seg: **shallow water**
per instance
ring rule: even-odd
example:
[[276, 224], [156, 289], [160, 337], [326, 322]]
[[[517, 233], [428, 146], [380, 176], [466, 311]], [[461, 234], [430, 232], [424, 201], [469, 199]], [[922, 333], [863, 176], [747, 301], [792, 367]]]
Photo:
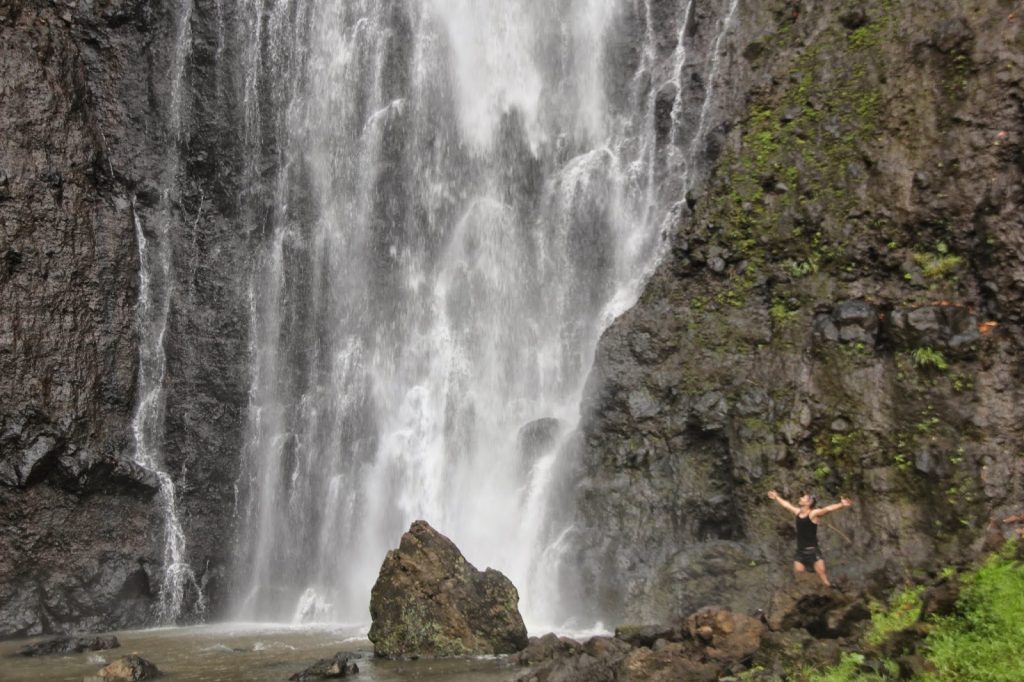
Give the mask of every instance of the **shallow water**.
[[365, 639], [365, 628], [334, 626], [318, 627], [312, 626], [292, 627], [277, 625], [222, 624], [196, 627], [115, 632], [122, 646], [118, 649], [67, 656], [20, 657], [12, 655], [26, 644], [46, 638], [0, 642], [0, 679], [4, 682], [81, 681], [84, 676], [94, 674], [106, 663], [133, 652], [156, 664], [170, 682], [189, 682], [282, 681], [317, 661], [343, 650], [357, 656], [360, 673], [352, 678], [358, 682], [387, 682], [410, 680], [441, 682], [510, 682], [522, 671], [497, 658], [484, 658], [437, 661], [383, 661], [373, 659], [371, 643]]

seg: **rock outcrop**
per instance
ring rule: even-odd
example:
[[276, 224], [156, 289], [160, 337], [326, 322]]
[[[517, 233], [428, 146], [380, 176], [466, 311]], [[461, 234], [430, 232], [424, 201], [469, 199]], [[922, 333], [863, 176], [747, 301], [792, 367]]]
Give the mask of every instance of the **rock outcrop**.
[[1017, 511], [1024, 493], [1024, 398], [1019, 365], [1024, 346], [1024, 176], [1020, 162], [1024, 142], [1022, 24], [1006, 3], [864, 2], [853, 17], [846, 2], [740, 2], [742, 23], [723, 40], [723, 64], [732, 84], [748, 93], [744, 112], [721, 129], [715, 175], [692, 195], [672, 237], [672, 247], [633, 308], [615, 322], [602, 337], [589, 383], [580, 438], [573, 559], [579, 574], [563, 586], [573, 603], [594, 604], [594, 617], [612, 621], [663, 622], [710, 602], [749, 612], [789, 578], [793, 522], [764, 496], [773, 487], [793, 497], [811, 489], [821, 498], [854, 497], [855, 508], [830, 516], [820, 535], [830, 572], [854, 588], [877, 588], [978, 554], [987, 521]]
[[[864, 627], [870, 617], [863, 594], [849, 595], [823, 587], [813, 576], [801, 576], [771, 596], [769, 612], [750, 616], [715, 606], [707, 606], [672, 624], [619, 627], [613, 637], [599, 636], [582, 643], [551, 634], [531, 639], [527, 648], [511, 658], [509, 662], [529, 669], [518, 677], [519, 682], [652, 682], [711, 681], [727, 679], [780, 680], [798, 669], [835, 665], [843, 650], [863, 651], [863, 660], [914, 656], [922, 635], [920, 625], [892, 634], [877, 647], [863, 646]], [[844, 623], [846, 627], [828, 627], [824, 624]], [[907, 666], [924, 662], [907, 659]]]
[[454, 544], [423, 521], [416, 521], [402, 537], [398, 548], [388, 552], [371, 595], [370, 610], [372, 624], [369, 634], [377, 656], [390, 658], [411, 657], [441, 657], [488, 654], [507, 654], [521, 650], [528, 645], [526, 629], [518, 609], [518, 591], [502, 573], [490, 568], [481, 572], [469, 563]]

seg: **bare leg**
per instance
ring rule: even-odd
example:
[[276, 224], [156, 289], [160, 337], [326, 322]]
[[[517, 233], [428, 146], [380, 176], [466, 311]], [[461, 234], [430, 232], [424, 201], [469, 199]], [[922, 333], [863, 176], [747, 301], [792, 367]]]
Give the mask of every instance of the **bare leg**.
[[827, 576], [825, 562], [819, 558], [814, 564], [814, 568], [815, 572], [825, 586], [831, 586], [831, 585]]
[[793, 565], [794, 573], [805, 573], [805, 567], [802, 563], [798, 561], [794, 561]]

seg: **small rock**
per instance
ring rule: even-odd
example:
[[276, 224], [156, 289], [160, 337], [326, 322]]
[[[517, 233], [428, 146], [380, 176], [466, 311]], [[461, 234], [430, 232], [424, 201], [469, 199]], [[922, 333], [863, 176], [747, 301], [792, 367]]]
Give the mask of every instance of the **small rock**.
[[289, 681], [304, 682], [310, 680], [342, 678], [359, 673], [359, 667], [352, 661], [350, 656], [338, 651], [333, 658], [319, 660], [304, 670], [289, 677]]
[[933, 615], [946, 616], [953, 614], [960, 595], [960, 583], [954, 578], [945, 578], [928, 588], [921, 596], [922, 606], [920, 616], [922, 621]]
[[25, 487], [31, 480], [43, 477], [53, 454], [57, 449], [57, 441], [52, 437], [43, 435], [35, 439], [31, 445], [6, 458], [0, 465], [0, 483], [13, 487]]
[[705, 607], [690, 616], [687, 620], [688, 629], [694, 638], [707, 644], [706, 655], [712, 659], [733, 662], [741, 662], [750, 657], [760, 646], [761, 637], [766, 629], [764, 624], [759, 619], [736, 613], [717, 607]]
[[869, 23], [869, 18], [866, 12], [861, 8], [854, 8], [843, 13], [839, 18], [841, 25], [848, 30], [855, 30]]
[[723, 429], [728, 419], [729, 411], [729, 406], [723, 393], [716, 391], [711, 391], [702, 395], [694, 404], [693, 413], [703, 431], [715, 431]]
[[615, 637], [635, 647], [652, 647], [657, 640], [676, 641], [681, 640], [681, 633], [676, 629], [666, 625], [624, 625], [615, 629]]
[[932, 38], [932, 45], [942, 53], [964, 52], [973, 40], [973, 33], [965, 18], [952, 18], [941, 23]]
[[135, 682], [157, 678], [161, 674], [156, 665], [135, 654], [122, 657], [103, 668], [94, 676], [86, 677], [83, 682]]
[[610, 679], [633, 681], [656, 681], [673, 682], [677, 681], [698, 682], [718, 680], [723, 670], [713, 662], [702, 662], [699, 653], [688, 650], [683, 644], [674, 643], [655, 650], [644, 648], [635, 649], [622, 661], [620, 675]]
[[551, 632], [539, 638], [535, 637], [530, 638], [528, 646], [516, 655], [514, 660], [524, 666], [533, 665], [545, 661], [552, 660], [577, 654], [583, 649], [579, 643], [569, 638], [559, 637]]
[[856, 625], [870, 619], [871, 613], [864, 601], [859, 600], [832, 610], [826, 614], [825, 621], [828, 636], [841, 637], [850, 636], [853, 632]]
[[827, 616], [829, 612], [848, 604], [850, 600], [840, 593], [824, 586], [815, 574], [803, 573], [794, 576], [794, 580], [788, 585], [774, 594], [768, 612], [768, 625], [773, 630], [786, 630], [796, 628], [803, 628], [814, 634], [828, 632]]
[[921, 679], [932, 676], [938, 672], [938, 668], [922, 656], [915, 654], [898, 657], [897, 662], [900, 672], [900, 679]]
[[586, 641], [582, 647], [583, 653], [597, 659], [605, 659], [614, 656], [624, 654], [629, 651], [631, 647], [626, 643], [616, 638], [604, 636], [595, 636]]
[[864, 301], [858, 300], [851, 300], [838, 303], [832, 314], [832, 318], [839, 331], [839, 340], [846, 342], [860, 342], [874, 347], [876, 334], [878, 327], [878, 313], [874, 306]]
[[878, 648], [880, 654], [888, 658], [896, 658], [902, 655], [912, 655], [917, 653], [918, 645], [928, 636], [928, 628], [924, 623], [918, 622], [911, 626], [890, 634]]

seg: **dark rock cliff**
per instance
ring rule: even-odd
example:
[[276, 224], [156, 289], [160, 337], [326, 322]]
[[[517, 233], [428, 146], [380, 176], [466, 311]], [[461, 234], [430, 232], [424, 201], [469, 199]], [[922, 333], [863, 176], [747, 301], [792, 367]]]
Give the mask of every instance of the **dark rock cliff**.
[[[167, 133], [169, 73], [179, 3], [120, 0], [98, 3], [13, 1], [0, 11], [0, 332], [0, 636], [151, 623], [163, 558], [163, 518], [156, 502], [158, 482], [153, 473], [133, 463], [132, 421], [137, 397], [139, 333], [136, 310], [140, 264], [135, 219], [147, 230], [167, 215], [173, 274], [166, 351], [166, 425], [161, 454], [178, 489], [183, 524], [191, 543], [188, 560], [203, 582], [217, 577], [229, 539], [235, 458], [216, 455], [238, 451], [245, 396], [245, 329], [238, 247], [246, 238], [232, 222], [236, 211], [238, 154], [230, 155], [234, 85], [208, 73], [217, 44], [214, 2], [195, 2], [191, 52], [184, 77], [191, 87], [185, 117], [203, 108], [203, 126], [184, 125], [180, 144]], [[200, 250], [207, 254], [199, 267], [194, 256]]]
[[583, 570], [581, 599], [606, 619], [658, 621], [712, 602], [743, 609], [763, 606], [771, 590], [789, 577], [793, 547], [792, 517], [765, 497], [772, 487], [793, 499], [809, 489], [828, 502], [849, 494], [856, 506], [829, 516], [820, 533], [831, 572], [850, 583], [877, 588], [976, 553], [990, 521], [1021, 504], [1024, 463], [1022, 372], [1024, 265], [1022, 170], [1024, 36], [1018, 2], [992, 0], [952, 3], [872, 1], [861, 3], [779, 1], [740, 3], [741, 24], [729, 39], [734, 88], [746, 94], [745, 110], [723, 129], [714, 177], [689, 198], [693, 211], [680, 223], [669, 254], [651, 278], [638, 304], [605, 332], [589, 386], [578, 461], [576, 563]]
[[[657, 0], [649, 8], [664, 53], [651, 80], [659, 104], [657, 126], [663, 158], [661, 196], [668, 203], [682, 199], [680, 158], [697, 149], [696, 170], [717, 169], [687, 200], [688, 209], [637, 306], [614, 324], [602, 340], [588, 392], [576, 471], [576, 564], [585, 573], [579, 598], [606, 619], [662, 619], [717, 601], [738, 609], [760, 605], [789, 572], [792, 520], [764, 496], [773, 486], [792, 498], [809, 487], [823, 498], [851, 494], [856, 507], [832, 516], [822, 533], [832, 573], [866, 586], [881, 585], [975, 553], [986, 522], [1020, 505], [1024, 446], [1021, 382], [1024, 233], [1021, 228], [1023, 18], [1017, 0], [970, 0], [962, 3], [868, 0], [853, 10], [841, 1], [740, 0], [734, 25], [716, 52], [711, 43], [729, 2], [695, 3], [687, 26], [680, 1]], [[11, 0], [0, 6], [0, 547], [0, 636], [154, 623], [165, 534], [155, 475], [134, 463], [133, 417], [138, 400], [140, 253], [135, 226], [169, 255], [168, 306], [158, 450], [176, 489], [191, 565], [207, 599], [206, 616], [218, 614], [233, 530], [234, 491], [247, 403], [248, 255], [267, 209], [260, 178], [272, 176], [276, 115], [268, 84], [242, 70], [251, 41], [233, 3], [124, 0], [94, 2]], [[681, 31], [701, 53], [720, 59], [730, 87], [718, 91], [703, 126], [689, 109], [674, 118], [671, 51]], [[606, 86], [615, 102], [639, 58], [626, 29], [607, 55], [615, 70]], [[702, 101], [708, 87], [693, 64], [681, 80], [683, 105]], [[244, 139], [250, 117], [266, 121], [257, 138]], [[184, 619], [199, 618], [194, 591], [186, 596]], [[642, 32], [641, 16], [623, 19]]]

